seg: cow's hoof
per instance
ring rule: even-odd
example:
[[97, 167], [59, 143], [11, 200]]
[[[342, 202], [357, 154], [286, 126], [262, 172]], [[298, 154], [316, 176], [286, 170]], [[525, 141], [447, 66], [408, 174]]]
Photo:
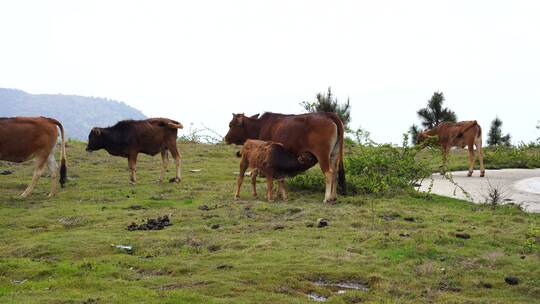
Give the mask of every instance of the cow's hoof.
[[485, 172], [481, 172], [480, 177], [484, 177], [485, 176]]
[[134, 186], [136, 185], [136, 182], [132, 181], [131, 182], [130, 180], [129, 185]]
[[181, 179], [176, 177], [172, 178], [169, 180], [169, 183], [180, 183], [181, 181]]
[[240, 197], [239, 196], [235, 196], [234, 199], [236, 201], [240, 200]]
[[470, 177], [473, 175], [473, 172], [468, 172], [467, 176]]
[[46, 196], [49, 198], [50, 198], [56, 195], [55, 194], [55, 193], [50, 193]]
[[21, 198], [25, 198], [29, 195], [25, 192], [21, 194], [20, 196]]
[[335, 199], [326, 199], [322, 201], [324, 202], [322, 203], [325, 203], [331, 205], [338, 203], [337, 202], [337, 200]]

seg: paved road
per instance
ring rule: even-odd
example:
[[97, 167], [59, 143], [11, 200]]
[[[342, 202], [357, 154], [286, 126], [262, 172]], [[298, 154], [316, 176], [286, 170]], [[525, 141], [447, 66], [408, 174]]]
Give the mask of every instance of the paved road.
[[[490, 186], [495, 187], [502, 191], [505, 201], [520, 204], [529, 212], [533, 212], [540, 213], [540, 169], [504, 169], [502, 170], [487, 170], [484, 178], [479, 178], [479, 171], [475, 171], [473, 177], [467, 177], [467, 171], [462, 171], [452, 172], [453, 179], [471, 195], [475, 203], [484, 203], [489, 192]], [[434, 184], [432, 190], [433, 193], [441, 195], [463, 199], [467, 199], [467, 197], [449, 181], [439, 174], [433, 174]], [[430, 183], [429, 179], [424, 181], [420, 189], [426, 192]]]

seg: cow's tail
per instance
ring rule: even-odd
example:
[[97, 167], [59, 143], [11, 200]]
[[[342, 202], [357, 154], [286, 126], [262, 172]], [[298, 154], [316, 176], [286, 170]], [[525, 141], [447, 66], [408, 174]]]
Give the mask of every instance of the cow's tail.
[[342, 121], [336, 113], [332, 113], [331, 118], [336, 125], [338, 130], [338, 143], [339, 147], [338, 156], [338, 187], [340, 194], [346, 194], [346, 182], [344, 164], [344, 126]]
[[459, 131], [458, 138], [461, 138], [465, 132], [466, 132], [470, 129], [478, 125], [477, 121], [475, 120], [469, 124], [463, 128], [463, 129]]
[[54, 119], [50, 118], [48, 118], [51, 122], [58, 126], [60, 130], [61, 134], [61, 158], [60, 175], [60, 179], [59, 181], [62, 188], [64, 187], [67, 180], [67, 170], [66, 157], [65, 140], [65, 136], [64, 129], [61, 123], [58, 121]]

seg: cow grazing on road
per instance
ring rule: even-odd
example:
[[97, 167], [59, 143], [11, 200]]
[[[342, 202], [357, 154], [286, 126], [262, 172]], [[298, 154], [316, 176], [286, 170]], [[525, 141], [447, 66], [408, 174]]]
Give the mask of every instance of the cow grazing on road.
[[182, 124], [176, 121], [164, 118], [152, 118], [144, 120], [127, 120], [121, 121], [111, 127], [105, 128], [93, 128], [90, 133], [86, 151], [93, 151], [104, 149], [111, 155], [124, 157], [128, 158], [130, 174], [129, 180], [131, 184], [136, 184], [136, 165], [138, 153], [142, 153], [154, 156], [158, 153], [161, 153], [162, 159], [162, 164], [159, 182], [163, 181], [165, 172], [168, 165], [168, 152], [169, 150], [176, 162], [176, 176], [169, 181], [174, 182], [180, 182], [181, 178], [181, 162], [176, 143], [177, 137], [177, 130], [183, 128]]
[[253, 168], [251, 178], [253, 196], [257, 198], [256, 185], [256, 177], [260, 174], [266, 177], [267, 181], [267, 198], [270, 203], [273, 199], [273, 178], [278, 179], [278, 188], [283, 200], [287, 200], [288, 198], [283, 179], [287, 176], [292, 177], [308, 169], [317, 163], [316, 159], [309, 152], [298, 157], [286, 150], [282, 144], [273, 142], [257, 140], [247, 140], [244, 144], [242, 150], [237, 155], [241, 157], [239, 175], [237, 181], [237, 185], [235, 197], [237, 201], [240, 197], [240, 190], [243, 180], [245, 172], [248, 168]]
[[463, 148], [467, 146], [468, 148], [469, 166], [468, 177], [472, 176], [473, 172], [475, 159], [474, 150], [474, 146], [476, 146], [480, 162], [480, 177], [484, 177], [485, 173], [485, 169], [483, 159], [484, 156], [482, 148], [482, 129], [475, 119], [474, 121], [464, 121], [456, 123], [444, 122], [432, 129], [426, 130], [419, 133], [417, 138], [417, 142], [420, 143], [429, 137], [437, 135], [438, 137], [438, 142], [442, 149], [443, 159], [442, 173], [446, 173], [447, 167], [448, 155], [451, 147], [455, 146]]
[[57, 191], [57, 185], [56, 180], [58, 173], [58, 167], [54, 155], [54, 149], [57, 143], [58, 133], [58, 128], [60, 129], [61, 137], [61, 154], [60, 183], [63, 188], [67, 178], [66, 154], [65, 150], [64, 129], [61, 123], [54, 119], [43, 117], [16, 117], [12, 118], [0, 118], [0, 160], [19, 163], [35, 158], [36, 164], [31, 183], [21, 195], [21, 197], [26, 197], [30, 195], [43, 172], [45, 164], [47, 164], [51, 177], [51, 190], [49, 197], [55, 195]]
[[345, 192], [345, 177], [343, 165], [343, 151], [344, 129], [343, 123], [335, 113], [312, 113], [296, 115], [289, 115], [273, 113], [264, 113], [260, 118], [258, 114], [250, 117], [240, 114], [233, 114], [233, 118], [229, 124], [229, 130], [225, 138], [226, 143], [241, 145], [248, 139], [256, 139], [281, 143], [286, 150], [298, 156], [310, 153], [316, 158], [325, 176], [326, 188], [324, 202], [331, 202], [336, 200], [338, 182], [342, 191]]

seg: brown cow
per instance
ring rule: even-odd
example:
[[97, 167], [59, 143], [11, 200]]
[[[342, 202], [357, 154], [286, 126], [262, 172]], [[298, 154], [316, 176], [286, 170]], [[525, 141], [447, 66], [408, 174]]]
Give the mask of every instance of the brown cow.
[[58, 168], [54, 155], [54, 149], [56, 145], [58, 136], [58, 127], [61, 133], [61, 154], [60, 183], [63, 188], [67, 178], [66, 156], [65, 149], [64, 130], [62, 124], [55, 119], [43, 117], [16, 117], [12, 118], [0, 118], [0, 160], [19, 163], [35, 158], [36, 164], [31, 183], [21, 195], [21, 197], [26, 197], [30, 195], [43, 172], [45, 164], [47, 164], [51, 177], [51, 190], [49, 197], [55, 195], [57, 191], [57, 185], [56, 181]]
[[308, 153], [304, 154], [299, 157], [285, 150], [282, 144], [268, 141], [254, 140], [248, 139], [244, 144], [242, 150], [236, 154], [241, 157], [239, 175], [237, 181], [237, 186], [235, 196], [236, 201], [240, 198], [240, 189], [245, 173], [248, 168], [252, 168], [252, 195], [257, 198], [256, 185], [256, 177], [260, 174], [266, 177], [267, 181], [267, 198], [270, 203], [273, 199], [273, 178], [278, 179], [279, 192], [284, 200], [288, 199], [284, 183], [285, 176], [292, 177], [312, 167], [316, 162], [312, 154]]
[[250, 117], [240, 114], [233, 114], [233, 118], [229, 124], [229, 130], [225, 138], [226, 143], [241, 145], [248, 139], [258, 139], [266, 141], [271, 141], [283, 144], [285, 149], [297, 156], [310, 153], [316, 158], [325, 176], [326, 188], [324, 202], [331, 202], [336, 200], [338, 182], [342, 191], [345, 191], [345, 176], [343, 166], [343, 151], [344, 129], [342, 121], [335, 113], [312, 113], [296, 115], [289, 115], [266, 112], [259, 119], [258, 114]]
[[480, 162], [480, 177], [484, 177], [485, 173], [485, 169], [483, 159], [484, 156], [482, 148], [482, 129], [475, 119], [474, 121], [464, 121], [456, 123], [444, 122], [432, 129], [422, 131], [418, 135], [417, 142], [420, 143], [429, 137], [437, 135], [438, 137], [438, 142], [442, 150], [443, 159], [442, 174], [446, 173], [447, 167], [448, 155], [451, 147], [455, 146], [463, 148], [468, 145], [469, 166], [468, 177], [472, 176], [473, 172], [475, 159], [474, 150], [474, 146], [476, 146]]
[[180, 182], [181, 178], [181, 162], [176, 143], [177, 137], [177, 129], [183, 129], [182, 124], [176, 121], [164, 118], [153, 118], [144, 120], [124, 120], [111, 127], [105, 128], [93, 128], [90, 133], [86, 151], [93, 151], [104, 149], [111, 155], [124, 157], [128, 158], [130, 174], [130, 184], [136, 184], [136, 165], [138, 153], [142, 153], [154, 156], [158, 153], [161, 153], [162, 159], [162, 165], [159, 182], [163, 181], [164, 175], [168, 165], [168, 150], [175, 159], [176, 167], [176, 175], [169, 182]]

